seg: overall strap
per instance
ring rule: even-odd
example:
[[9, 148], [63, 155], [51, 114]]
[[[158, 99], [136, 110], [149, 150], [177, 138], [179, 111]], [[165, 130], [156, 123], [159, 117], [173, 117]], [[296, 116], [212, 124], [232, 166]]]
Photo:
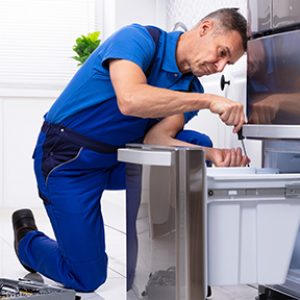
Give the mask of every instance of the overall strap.
[[160, 34], [160, 30], [158, 28], [150, 26], [145, 26], [145, 27], [148, 31], [152, 38], [155, 44], [155, 50], [153, 58], [148, 68], [145, 73], [146, 77], [148, 77], [150, 75], [152, 68], [153, 67], [156, 56], [158, 50], [158, 46]]

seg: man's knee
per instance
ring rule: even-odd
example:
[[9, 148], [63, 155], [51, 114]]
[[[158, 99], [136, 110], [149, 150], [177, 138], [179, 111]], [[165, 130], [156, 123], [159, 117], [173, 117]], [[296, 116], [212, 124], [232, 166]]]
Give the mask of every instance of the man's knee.
[[82, 277], [84, 278], [79, 278], [78, 282], [73, 286], [70, 288], [72, 288], [78, 292], [87, 292], [85, 293], [93, 292], [99, 287], [106, 281], [106, 274], [101, 274], [101, 275], [96, 277], [87, 279], [88, 278]]
[[107, 277], [107, 257], [105, 260], [97, 261], [89, 263], [81, 264], [76, 265], [72, 267], [71, 278], [70, 287], [75, 290], [79, 292], [93, 292], [105, 282]]
[[104, 273], [100, 274], [97, 274], [95, 277], [91, 278], [81, 278], [80, 282], [80, 286], [77, 288], [74, 289], [80, 292], [92, 292], [94, 291], [102, 285], [106, 280], [107, 276], [106, 271], [104, 275]]

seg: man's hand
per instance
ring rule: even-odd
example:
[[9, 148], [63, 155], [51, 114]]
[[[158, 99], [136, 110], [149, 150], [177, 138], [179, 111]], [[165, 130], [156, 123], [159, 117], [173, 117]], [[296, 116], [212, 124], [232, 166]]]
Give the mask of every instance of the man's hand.
[[236, 167], [243, 166], [243, 167], [249, 164], [250, 160], [247, 156], [243, 155], [242, 152], [241, 148], [231, 149], [206, 148], [206, 157], [209, 161], [210, 159], [216, 167]]
[[226, 98], [220, 96], [212, 95], [212, 99], [209, 106], [210, 111], [213, 113], [219, 114], [220, 117], [223, 122], [227, 125], [233, 125], [234, 127], [233, 132], [236, 133], [240, 130], [245, 122], [245, 116], [244, 114], [243, 105], [239, 103]]

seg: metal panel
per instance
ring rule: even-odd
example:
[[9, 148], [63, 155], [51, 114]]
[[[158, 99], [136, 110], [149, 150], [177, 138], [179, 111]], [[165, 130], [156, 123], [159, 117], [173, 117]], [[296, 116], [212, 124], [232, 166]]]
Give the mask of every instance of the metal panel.
[[248, 1], [248, 8], [250, 28], [252, 33], [255, 33], [268, 30], [272, 28], [272, 0], [254, 0], [256, 1], [250, 0], [252, 1]]
[[243, 125], [243, 135], [248, 138], [259, 139], [283, 139], [287, 140], [296, 139], [300, 139], [300, 125], [295, 126], [291, 125], [264, 125], [251, 124], [247, 125]]
[[273, 24], [274, 28], [280, 28], [293, 25], [299, 23], [300, 23], [300, 1], [298, 0], [273, 0]]
[[[154, 146], [152, 155], [160, 157], [161, 153], [168, 154], [172, 157], [171, 164], [167, 166], [163, 163], [160, 167], [155, 158], [155, 165], [150, 167], [150, 176], [142, 179], [144, 163], [149, 167], [149, 152], [152, 148], [148, 146], [135, 146], [134, 149], [119, 150], [119, 159], [132, 162], [126, 164], [127, 232], [127, 289], [134, 291], [135, 296], [140, 297], [142, 296], [149, 300], [159, 299], [170, 300], [184, 300], [205, 299], [206, 291], [206, 208], [204, 197], [204, 189], [203, 185], [205, 173], [204, 153], [198, 148], [167, 148], [159, 149]], [[127, 294], [127, 299], [132, 299], [132, 292]], [[142, 197], [146, 191], [149, 197]]]
[[[295, 125], [300, 125], [300, 58], [299, 54], [300, 46], [300, 30], [296, 30], [266, 37], [249, 41], [248, 46], [247, 102], [247, 110], [249, 123], [260, 124]], [[289, 134], [287, 133], [287, 139]]]
[[118, 152], [118, 160], [121, 161], [128, 163], [132, 163], [156, 166], [170, 166], [172, 165], [172, 161], [174, 158], [171, 152], [155, 151], [143, 151], [142, 154], [140, 150], [128, 149], [127, 149], [120, 149]]
[[186, 300], [205, 299], [206, 293], [206, 207], [205, 196], [206, 190], [204, 186], [205, 168], [204, 156], [202, 150], [186, 151], [182, 150], [178, 152], [178, 167], [176, 171], [178, 185], [177, 190], [177, 212], [176, 216], [178, 220], [176, 224], [177, 240], [176, 245], [178, 253], [178, 269], [179, 273], [178, 280], [177, 300], [186, 299]]

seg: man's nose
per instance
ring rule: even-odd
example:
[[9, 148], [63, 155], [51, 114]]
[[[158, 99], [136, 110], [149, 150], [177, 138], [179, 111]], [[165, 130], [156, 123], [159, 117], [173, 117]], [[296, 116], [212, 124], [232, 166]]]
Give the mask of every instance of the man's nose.
[[225, 59], [220, 59], [216, 64], [217, 73], [218, 72], [222, 72], [224, 69], [227, 63], [227, 60]]

